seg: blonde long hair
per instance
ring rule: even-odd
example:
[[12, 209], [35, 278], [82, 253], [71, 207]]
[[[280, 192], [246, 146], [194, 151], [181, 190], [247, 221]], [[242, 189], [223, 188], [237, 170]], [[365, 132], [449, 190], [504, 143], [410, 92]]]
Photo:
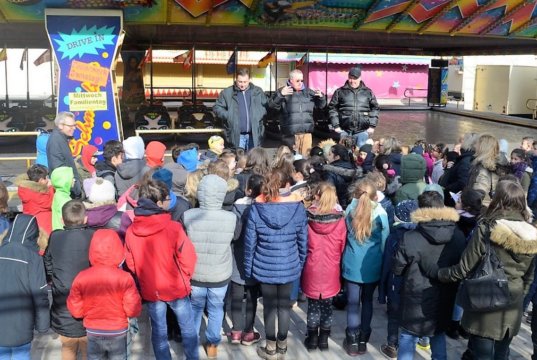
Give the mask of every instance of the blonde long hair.
[[376, 199], [376, 186], [370, 179], [361, 179], [356, 185], [353, 196], [358, 200], [358, 204], [352, 215], [352, 220], [351, 224], [355, 237], [359, 243], [363, 243], [372, 233], [372, 219], [373, 203]]
[[316, 200], [316, 208], [317, 206], [316, 214], [322, 215], [331, 213], [334, 209], [338, 201], [337, 194], [335, 186], [328, 182], [320, 182], [316, 187], [314, 191], [315, 196], [319, 200]]
[[499, 154], [499, 144], [497, 139], [491, 135], [485, 134], [480, 136], [475, 145], [475, 158], [473, 162], [474, 166], [480, 164], [487, 169], [493, 171], [496, 169], [496, 164]]

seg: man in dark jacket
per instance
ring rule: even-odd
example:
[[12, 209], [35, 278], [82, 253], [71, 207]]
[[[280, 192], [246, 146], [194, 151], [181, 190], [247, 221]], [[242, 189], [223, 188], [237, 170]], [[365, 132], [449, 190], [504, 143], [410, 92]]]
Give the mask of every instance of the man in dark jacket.
[[0, 286], [0, 325], [0, 353], [3, 358], [19, 358], [30, 359], [31, 344], [34, 334], [34, 329], [40, 332], [46, 332], [50, 326], [47, 286], [42, 258], [38, 254], [37, 240], [39, 232], [36, 218], [28, 215], [17, 215], [0, 249], [0, 274], [2, 274], [2, 286]]
[[270, 101], [269, 105], [275, 109], [281, 111], [280, 122], [280, 129], [282, 133], [284, 143], [296, 146], [295, 150], [304, 156], [308, 156], [312, 145], [312, 133], [314, 129], [313, 111], [315, 106], [319, 109], [326, 107], [326, 100], [323, 93], [319, 90], [308, 89], [304, 85], [302, 72], [296, 69], [290, 72], [287, 85], [277, 90], [274, 98]]
[[59, 112], [55, 119], [55, 129], [53, 130], [47, 143], [46, 151], [47, 155], [49, 175], [55, 169], [63, 166], [72, 167], [75, 181], [71, 190], [71, 198], [82, 198], [82, 188], [81, 179], [79, 174], [69, 146], [69, 142], [73, 137], [76, 127], [76, 122], [74, 114], [70, 112]]
[[260, 146], [262, 142], [264, 133], [264, 128], [263, 119], [266, 114], [267, 98], [262, 89], [250, 83], [250, 75], [248, 69], [243, 68], [238, 71], [235, 84], [223, 90], [220, 94], [213, 108], [214, 112], [218, 118], [222, 119], [226, 132], [227, 141], [234, 147], [240, 147], [248, 151], [250, 148]]
[[394, 275], [403, 277], [400, 307], [400, 328], [398, 358], [409, 358], [413, 356], [418, 338], [426, 336], [431, 338], [432, 359], [447, 360], [446, 351], [445, 330], [450, 321], [457, 288], [457, 284], [446, 285], [427, 277], [426, 271], [431, 263], [444, 267], [458, 263], [465, 246], [465, 238], [462, 232], [456, 226], [459, 216], [455, 209], [444, 207], [443, 197], [437, 191], [425, 191], [418, 199], [419, 209], [412, 213], [411, 218], [417, 225], [416, 229], [405, 233], [394, 258], [393, 271]]
[[54, 231], [51, 235], [44, 259], [47, 277], [52, 283], [52, 306], [50, 312], [52, 330], [59, 334], [62, 345], [62, 354], [69, 355], [73, 358], [77, 357], [79, 351], [84, 358], [86, 354], [87, 342], [86, 331], [81, 320], [74, 319], [67, 308], [66, 303], [73, 281], [77, 274], [90, 266], [88, 251], [95, 229], [87, 228], [85, 224], [86, 212], [83, 202], [77, 200], [71, 200], [62, 207], [62, 217], [65, 225], [63, 230]]
[[372, 92], [361, 80], [361, 66], [356, 66], [349, 71], [348, 79], [344, 86], [337, 89], [334, 93], [328, 106], [330, 119], [334, 130], [342, 135], [348, 135], [353, 137], [358, 147], [364, 145], [368, 138], [373, 132], [378, 123], [379, 107], [376, 98]]

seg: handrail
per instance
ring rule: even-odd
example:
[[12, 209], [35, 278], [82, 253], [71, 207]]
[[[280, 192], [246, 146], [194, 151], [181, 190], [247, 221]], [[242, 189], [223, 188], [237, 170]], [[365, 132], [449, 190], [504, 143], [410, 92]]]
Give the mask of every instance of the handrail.
[[30, 168], [30, 161], [32, 160], [36, 160], [37, 157], [35, 156], [16, 156], [14, 157], [0, 157], [0, 161], [20, 161], [25, 160], [26, 162], [27, 168]]
[[3, 136], [9, 137], [16, 136], [39, 136], [40, 134], [40, 132], [34, 131], [8, 131], [4, 132], [0, 132], [0, 137]]
[[[532, 118], [534, 121], [537, 117], [537, 99], [533, 98], [528, 98], [526, 102], [526, 107], [528, 110], [532, 110]], [[533, 101], [535, 102], [534, 107], [530, 107], [529, 104], [532, 100]]]
[[427, 91], [427, 89], [421, 88], [405, 88], [404, 94], [403, 94], [405, 98], [408, 98], [408, 104], [410, 107], [411, 101], [411, 99], [415, 99], [413, 98], [420, 99], [425, 99], [428, 97], [426, 96], [411, 96], [407, 95], [407, 92], [410, 91]]

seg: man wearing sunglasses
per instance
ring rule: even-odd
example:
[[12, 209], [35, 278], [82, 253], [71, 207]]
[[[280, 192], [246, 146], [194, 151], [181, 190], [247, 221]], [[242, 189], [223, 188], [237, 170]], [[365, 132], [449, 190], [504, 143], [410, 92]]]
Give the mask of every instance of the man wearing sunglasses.
[[362, 147], [373, 132], [378, 123], [379, 107], [376, 98], [370, 89], [365, 85], [361, 79], [361, 66], [356, 66], [349, 71], [347, 83], [335, 91], [331, 100], [328, 106], [330, 119], [335, 132], [340, 133], [340, 137], [345, 136], [352, 136], [355, 140], [357, 147]]
[[282, 141], [289, 146], [304, 156], [307, 156], [312, 146], [312, 133], [314, 129], [313, 111], [315, 107], [322, 110], [326, 105], [326, 100], [324, 94], [319, 90], [315, 90], [305, 87], [303, 79], [303, 73], [296, 69], [290, 72], [287, 85], [277, 90], [274, 98], [270, 101], [269, 106], [281, 112], [280, 119], [280, 129], [282, 133]]
[[74, 200], [82, 197], [81, 179], [79, 174], [69, 146], [69, 142], [73, 137], [76, 127], [76, 122], [74, 114], [70, 112], [59, 112], [54, 121], [56, 126], [53, 130], [48, 141], [46, 150], [47, 156], [49, 174], [51, 174], [54, 169], [64, 166], [70, 167], [73, 169], [74, 179], [74, 183], [71, 189], [71, 196]]

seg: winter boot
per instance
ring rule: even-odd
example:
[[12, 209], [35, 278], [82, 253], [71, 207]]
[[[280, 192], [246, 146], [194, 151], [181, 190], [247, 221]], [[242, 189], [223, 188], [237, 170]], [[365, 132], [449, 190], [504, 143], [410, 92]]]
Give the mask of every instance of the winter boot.
[[277, 348], [276, 346], [277, 354], [277, 359], [279, 360], [283, 360], [285, 359], [285, 355], [287, 351], [287, 339], [283, 339], [283, 340], [278, 339], [277, 342]]
[[310, 351], [316, 350], [318, 346], [319, 340], [319, 333], [318, 328], [308, 328], [307, 331], [307, 336], [305, 339], [304, 344], [307, 350]]
[[367, 351], [367, 344], [369, 340], [371, 334], [371, 330], [367, 333], [364, 332], [360, 330], [359, 335], [358, 354], [361, 355], [366, 353]]
[[328, 349], [328, 341], [330, 334], [330, 328], [326, 329], [322, 328], [320, 328], [319, 341], [318, 345], [320, 350], [323, 351], [327, 351]]
[[349, 356], [355, 356], [359, 355], [358, 348], [359, 345], [358, 340], [358, 333], [354, 332], [351, 332], [347, 327], [346, 332], [346, 336], [343, 343], [343, 347]]
[[278, 359], [278, 355], [276, 349], [276, 341], [270, 340], [266, 340], [266, 345], [263, 347], [259, 347], [257, 348], [257, 352], [258, 356], [262, 359], [269, 360], [276, 360]]

